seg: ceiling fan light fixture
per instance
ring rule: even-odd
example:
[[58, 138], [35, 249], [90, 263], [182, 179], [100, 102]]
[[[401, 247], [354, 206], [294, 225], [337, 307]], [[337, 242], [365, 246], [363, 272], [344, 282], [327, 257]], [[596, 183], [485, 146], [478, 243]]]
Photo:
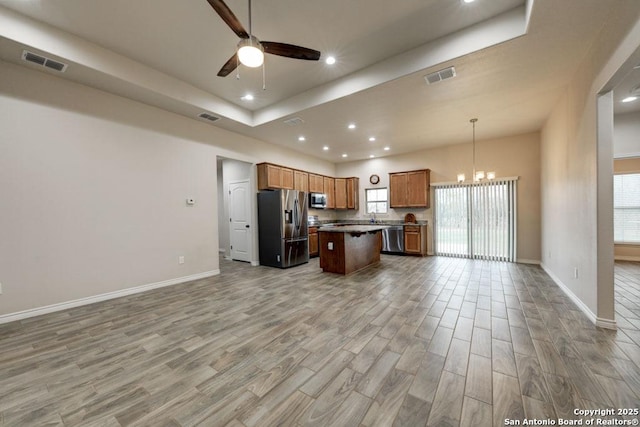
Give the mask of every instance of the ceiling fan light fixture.
[[252, 36], [248, 39], [242, 39], [238, 44], [238, 56], [240, 63], [251, 68], [256, 68], [261, 66], [264, 61], [264, 50], [261, 44], [255, 37]]

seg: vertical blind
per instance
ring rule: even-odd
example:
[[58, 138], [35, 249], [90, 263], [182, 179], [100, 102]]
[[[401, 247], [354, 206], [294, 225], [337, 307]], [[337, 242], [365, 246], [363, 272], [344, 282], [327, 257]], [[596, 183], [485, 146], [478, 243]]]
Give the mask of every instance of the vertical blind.
[[435, 251], [436, 255], [463, 257], [481, 259], [516, 262], [516, 178], [471, 183], [434, 184], [434, 223]]
[[614, 175], [614, 240], [618, 243], [640, 243], [640, 174], [634, 173], [632, 174], [626, 174]]

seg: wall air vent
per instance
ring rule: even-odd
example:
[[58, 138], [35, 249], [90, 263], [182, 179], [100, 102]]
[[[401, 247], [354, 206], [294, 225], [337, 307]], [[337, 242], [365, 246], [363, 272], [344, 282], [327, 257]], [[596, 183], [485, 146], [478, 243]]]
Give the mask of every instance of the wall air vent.
[[285, 122], [284, 123], [290, 126], [295, 126], [304, 123], [304, 119], [303, 121], [300, 117], [294, 117], [283, 121]]
[[207, 120], [211, 122], [215, 122], [215, 121], [219, 120], [219, 117], [214, 116], [211, 114], [206, 112], [202, 112], [204, 113], [199, 114], [198, 118], [199, 117], [203, 119]]
[[22, 54], [22, 60], [29, 62], [52, 69], [59, 72], [65, 72], [68, 66], [68, 65], [34, 53], [24, 50]]
[[424, 76], [425, 81], [429, 84], [433, 84], [456, 76], [455, 68], [453, 66], [448, 68], [434, 72]]

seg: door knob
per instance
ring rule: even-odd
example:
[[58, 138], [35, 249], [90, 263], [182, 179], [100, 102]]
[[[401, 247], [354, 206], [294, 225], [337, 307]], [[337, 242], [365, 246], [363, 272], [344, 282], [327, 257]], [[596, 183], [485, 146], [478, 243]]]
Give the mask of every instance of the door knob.
[[250, 225], [245, 225], [245, 228], [250, 228]]

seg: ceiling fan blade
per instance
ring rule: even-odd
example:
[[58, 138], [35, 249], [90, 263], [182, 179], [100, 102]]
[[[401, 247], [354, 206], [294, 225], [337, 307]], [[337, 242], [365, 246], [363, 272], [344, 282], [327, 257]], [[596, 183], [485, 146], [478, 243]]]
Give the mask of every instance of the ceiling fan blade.
[[266, 53], [297, 59], [318, 61], [321, 55], [319, 51], [303, 47], [289, 44], [276, 42], [260, 41]]
[[237, 68], [238, 64], [238, 60], [237, 53], [236, 53], [226, 62], [220, 70], [217, 75], [221, 77], [225, 77], [235, 70]]
[[231, 10], [224, 2], [223, 0], [207, 0], [212, 7], [218, 14], [222, 19], [234, 32], [237, 36], [244, 39], [248, 39], [249, 35], [242, 25], [238, 19]]

